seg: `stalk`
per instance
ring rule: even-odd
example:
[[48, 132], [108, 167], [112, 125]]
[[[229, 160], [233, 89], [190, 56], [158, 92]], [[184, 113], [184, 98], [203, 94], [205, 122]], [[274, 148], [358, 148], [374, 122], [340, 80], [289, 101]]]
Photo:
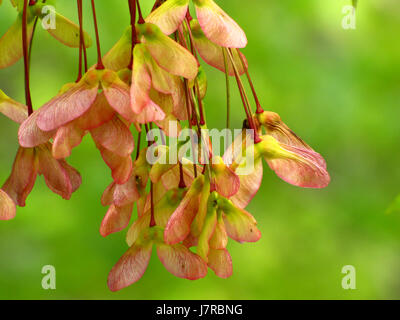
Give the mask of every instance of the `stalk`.
[[79, 61], [78, 74], [77, 78], [76, 83], [80, 81], [82, 77], [82, 59], [83, 47], [85, 46], [84, 41], [83, 35], [82, 18], [82, 0], [77, 0], [78, 14], [79, 25], [80, 35], [79, 55]]
[[263, 108], [262, 108], [257, 95], [256, 92], [254, 85], [249, 73], [248, 68], [247, 69], [243, 58], [239, 50], [237, 49], [236, 48], [239, 57], [241, 61], [242, 66], [245, 71], [247, 78], [253, 94], [254, 100], [255, 98], [256, 106], [257, 108], [256, 113], [260, 113], [264, 112]]
[[91, 0], [92, 9], [93, 17], [94, 24], [96, 37], [97, 51], [97, 64], [96, 68], [97, 70], [101, 70], [105, 69], [104, 65], [103, 65], [101, 52], [99, 35], [98, 28], [96, 13], [95, 8], [94, 0]]
[[178, 187], [181, 188], [185, 188], [186, 186], [185, 181], [184, 183], [183, 167], [182, 163], [179, 161], [178, 160], [179, 166], [180, 178]]
[[26, 104], [28, 108], [28, 115], [31, 115], [33, 112], [32, 102], [30, 90], [30, 83], [29, 60], [28, 48], [27, 29], [27, 16], [28, 0], [24, 0], [23, 12], [22, 17], [22, 42], [23, 52], [24, 68], [25, 90], [25, 94]]
[[131, 41], [132, 41], [131, 50], [131, 59], [129, 64], [129, 68], [132, 69], [133, 67], [133, 51], [137, 41], [137, 36], [135, 27], [136, 21], [136, 1], [134, 0], [128, 0], [130, 13], [131, 21], [132, 36]]
[[227, 105], [227, 114], [226, 125], [227, 129], [230, 129], [230, 90], [229, 71], [228, 62], [227, 58], [226, 49], [224, 48], [222, 48], [222, 53], [223, 51], [225, 69], [226, 83], [226, 87]]
[[140, 5], [139, 0], [136, 0], [138, 11], [139, 16], [138, 23], [140, 24], [144, 24], [145, 22], [145, 21], [142, 14]]
[[249, 101], [245, 92], [245, 90], [238, 71], [231, 53], [228, 49], [227, 51], [229, 59], [230, 58], [234, 71], [236, 80], [239, 88], [240, 94], [248, 121], [251, 128], [254, 132], [254, 142], [258, 144], [261, 140], [258, 134], [251, 111]]

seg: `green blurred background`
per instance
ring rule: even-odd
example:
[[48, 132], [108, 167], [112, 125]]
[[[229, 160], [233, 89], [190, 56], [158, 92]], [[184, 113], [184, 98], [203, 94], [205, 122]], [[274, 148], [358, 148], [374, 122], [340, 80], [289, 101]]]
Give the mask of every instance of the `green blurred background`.
[[[399, 141], [400, 97], [400, 6], [397, 0], [381, 0], [359, 1], [356, 30], [344, 30], [341, 25], [343, 17], [342, 8], [351, 1], [341, 0], [280, 1], [276, 0], [226, 1], [218, 2], [246, 31], [250, 45], [244, 50], [250, 64], [250, 71], [265, 109], [278, 112], [290, 127], [326, 158], [332, 179], [330, 186], [323, 190], [300, 189], [284, 183], [266, 168], [262, 188], [248, 208], [257, 218], [263, 237], [258, 243], [241, 245], [230, 240], [229, 247], [234, 263], [234, 275], [228, 280], [218, 279], [211, 270], [205, 279], [193, 282], [176, 278], [167, 272], [154, 254], [147, 271], [139, 282], [117, 293], [111, 293], [106, 286], [107, 273], [125, 251], [124, 232], [103, 239], [98, 231], [105, 210], [100, 204], [101, 194], [111, 180], [110, 173], [88, 136], [80, 147], [74, 150], [69, 162], [79, 169], [83, 177], [83, 185], [70, 201], [64, 201], [47, 189], [41, 176], [38, 180], [25, 208], [19, 208], [16, 219], [0, 223], [0, 299], [371, 299], [400, 299], [400, 214], [385, 214], [386, 208], [400, 191]], [[64, 83], [74, 81], [77, 73], [77, 50], [64, 47], [40, 28], [36, 34], [32, 59], [32, 96], [36, 108], [52, 98]], [[96, 0], [102, 47], [104, 53], [116, 42], [129, 22], [127, 1]], [[224, 128], [225, 107], [224, 74], [207, 67], [209, 86], [206, 102], [208, 127]], [[17, 125], [0, 115], [0, 181], [6, 181], [17, 147]], [[24, 102], [22, 61], [0, 72], [0, 87], [12, 98]], [[41, 288], [41, 270], [44, 265], [55, 265], [57, 273], [57, 289], [46, 291]], [[0, 34], [4, 33], [17, 16], [9, 2], [5, 0], [0, 8]], [[343, 265], [353, 265], [357, 272], [357, 290], [342, 290]], [[77, 22], [75, 1], [58, 1], [58, 11]], [[233, 125], [240, 128], [244, 116], [235, 88]], [[85, 0], [85, 27], [93, 36], [89, 2]], [[143, 12], [148, 12], [154, 1], [142, 0]], [[94, 63], [95, 51], [93, 46], [90, 51], [90, 63]]]

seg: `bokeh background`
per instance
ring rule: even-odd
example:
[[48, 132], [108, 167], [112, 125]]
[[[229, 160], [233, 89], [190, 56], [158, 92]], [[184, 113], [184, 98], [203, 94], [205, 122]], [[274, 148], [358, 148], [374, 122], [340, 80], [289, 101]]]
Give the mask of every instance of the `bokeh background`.
[[[111, 293], [106, 286], [107, 273], [125, 251], [124, 232], [103, 239], [98, 231], [105, 209], [100, 204], [101, 193], [111, 181], [110, 173], [88, 136], [69, 160], [82, 173], [83, 185], [70, 201], [64, 201], [47, 189], [41, 176], [37, 181], [26, 208], [20, 208], [15, 220], [0, 223], [0, 299], [395, 299], [400, 297], [400, 213], [387, 214], [386, 209], [400, 191], [400, 126], [400, 6], [397, 0], [379, 0], [359, 1], [356, 30], [344, 30], [341, 25], [343, 17], [342, 9], [350, 1], [338, 0], [279, 1], [275, 0], [225, 1], [218, 2], [246, 31], [250, 45], [243, 51], [247, 56], [256, 87], [265, 109], [278, 112], [290, 127], [326, 158], [332, 179], [330, 186], [323, 190], [304, 190], [284, 183], [265, 167], [263, 187], [247, 209], [256, 216], [263, 236], [258, 243], [243, 245], [230, 241], [228, 248], [233, 256], [234, 274], [229, 280], [218, 279], [211, 270], [205, 279], [193, 282], [176, 278], [165, 270], [154, 253], [148, 269], [141, 281], [117, 293]], [[32, 60], [32, 95], [36, 109], [54, 96], [64, 83], [74, 81], [77, 73], [77, 50], [64, 47], [39, 28], [35, 38]], [[129, 22], [127, 1], [96, 0], [102, 48], [104, 53], [117, 41]], [[224, 74], [207, 67], [209, 86], [206, 102], [208, 127], [224, 128], [225, 107]], [[5, 181], [10, 171], [17, 146], [17, 125], [0, 115], [0, 180]], [[24, 102], [22, 61], [0, 72], [0, 87], [12, 98]], [[46, 291], [41, 288], [41, 270], [44, 265], [55, 265], [57, 273], [57, 289]], [[17, 16], [9, 1], [5, 0], [0, 8], [0, 34], [4, 33]], [[342, 290], [343, 265], [353, 265], [356, 269], [356, 290]], [[58, 1], [58, 11], [77, 22], [75, 1]], [[240, 128], [244, 116], [237, 93], [233, 97], [233, 125]], [[85, 0], [85, 27], [93, 36], [89, 2]], [[143, 12], [148, 12], [154, 1], [142, 0]], [[93, 46], [89, 52], [90, 63], [95, 63], [95, 50]]]

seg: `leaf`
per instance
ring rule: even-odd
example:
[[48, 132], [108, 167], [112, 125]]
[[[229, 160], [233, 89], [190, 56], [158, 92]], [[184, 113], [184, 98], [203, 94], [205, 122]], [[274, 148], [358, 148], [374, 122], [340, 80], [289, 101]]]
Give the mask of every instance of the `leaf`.
[[24, 207], [25, 203], [27, 197], [31, 191], [35, 183], [38, 171], [38, 161], [35, 149], [28, 148], [24, 148], [20, 147], [15, 158], [11, 174], [5, 183], [2, 188], [10, 197], [14, 202], [17, 206]]
[[264, 111], [264, 112], [256, 114], [256, 118], [259, 124], [261, 124], [266, 130], [267, 134], [272, 136], [278, 141], [285, 144], [297, 147], [302, 148], [308, 149], [313, 151], [313, 149], [308, 145], [299, 137], [282, 121], [280, 117], [277, 113], [268, 111]]
[[[14, 23], [0, 39], [0, 69], [9, 67], [18, 61], [23, 56], [22, 39], [22, 16], [20, 13]], [[29, 16], [27, 20], [27, 39], [28, 43], [30, 43], [32, 36], [34, 21], [33, 17]]]
[[[162, 228], [165, 228], [170, 218], [173, 213], [177, 208], [181, 202], [187, 189], [176, 188], [168, 191], [158, 200], [154, 207], [155, 211], [154, 217], [156, 222], [156, 225]], [[158, 184], [162, 187], [162, 182]]]
[[72, 184], [67, 171], [61, 163], [52, 156], [50, 144], [45, 144], [40, 146], [35, 149], [37, 153], [39, 164], [39, 169], [38, 173], [44, 176], [45, 181], [47, 186], [55, 193], [63, 197], [64, 199], [69, 200], [72, 194]]
[[293, 185], [305, 188], [324, 188], [330, 183], [330, 177], [326, 169], [326, 164], [321, 155], [311, 150], [288, 145], [280, 143], [271, 136], [261, 136], [262, 141], [255, 146], [260, 150], [271, 169], [283, 180]]
[[236, 206], [243, 209], [247, 207], [250, 202], [254, 197], [258, 191], [260, 187], [262, 182], [263, 172], [263, 167], [261, 159], [257, 159], [254, 165], [254, 170], [247, 174], [239, 175], [240, 185], [238, 192], [232, 197], [230, 199]]
[[211, 186], [210, 185], [210, 179], [206, 178], [204, 181], [203, 187], [200, 193], [199, 198], [199, 209], [197, 214], [193, 222], [191, 227], [191, 231], [194, 237], [199, 237], [203, 230], [203, 228], [208, 210], [208, 203], [210, 195]]
[[169, 35], [175, 32], [184, 19], [188, 10], [189, 0], [167, 0], [159, 7], [151, 13], [145, 20], [147, 23], [151, 23], [157, 25], [164, 34]]
[[67, 163], [64, 159], [59, 159], [61, 160], [58, 160], [61, 165], [66, 171], [68, 177], [71, 182], [72, 189], [72, 193], [73, 193], [78, 190], [82, 182], [82, 178], [79, 172], [74, 168]]
[[79, 145], [81, 143], [85, 133], [76, 123], [75, 121], [59, 128], [56, 133], [54, 137], [54, 142], [52, 148], [52, 154], [55, 159], [63, 159], [69, 157], [71, 154], [72, 149]]
[[195, 180], [182, 200], [177, 208], [172, 215], [167, 224], [165, 228], [164, 235], [164, 239], [167, 244], [174, 244], [178, 243], [182, 241], [187, 237], [190, 232], [190, 228], [193, 221], [198, 210], [199, 204], [199, 193], [202, 188], [204, 179], [202, 175], [195, 179]]
[[197, 91], [196, 85], [198, 86], [199, 96], [199, 97], [202, 101], [205, 97], [207, 92], [208, 84], [207, 77], [203, 67], [201, 65], [199, 68], [199, 71], [193, 84], [193, 85]]
[[[80, 82], [72, 86], [65, 92], [60, 94], [48, 102], [40, 109], [37, 121], [37, 124], [40, 129], [44, 131], [51, 131], [60, 127], [78, 118], [88, 111], [96, 99], [98, 92], [98, 83], [88, 83], [84, 76]], [[89, 78], [89, 74], [85, 75]]]
[[131, 105], [132, 109], [136, 114], [140, 114], [143, 110], [150, 102], [150, 97], [149, 95], [152, 84], [151, 76], [146, 63], [146, 56], [147, 54], [146, 49], [143, 44], [139, 44], [135, 46], [133, 53], [134, 57], [133, 68], [132, 73], [131, 96]]
[[[199, 24], [197, 20], [193, 19], [190, 23], [191, 28], [193, 37], [194, 44], [201, 57], [206, 63], [219, 70], [225, 73], [226, 72], [225, 65], [225, 60], [222, 47], [212, 42], [206, 37]], [[232, 54], [234, 62], [239, 74], [242, 75], [245, 73], [248, 67], [248, 63], [246, 57], [242, 53], [237, 50], [232, 50]], [[234, 76], [235, 72], [232, 63], [227, 54], [226, 56], [228, 68], [228, 72], [230, 76]], [[239, 53], [246, 67], [247, 68], [243, 68], [243, 64], [239, 56]]]
[[227, 198], [234, 196], [238, 191], [240, 187], [240, 181], [239, 177], [235, 174], [233, 170], [226, 166], [221, 157], [214, 157], [212, 160], [212, 171], [215, 178], [214, 182], [216, 190], [219, 194]]
[[141, 36], [143, 37], [145, 46], [149, 51], [151, 55], [160, 67], [172, 74], [177, 76], [181, 76], [190, 80], [196, 77], [198, 70], [198, 65], [196, 60], [189, 51], [167, 36], [163, 34], [159, 28], [155, 25], [146, 23], [146, 24], [139, 25]]
[[193, 253], [182, 244], [176, 244], [172, 246], [167, 245], [162, 243], [157, 245], [157, 253], [160, 260], [166, 269], [172, 274], [180, 278], [191, 280], [196, 280], [205, 277], [207, 274], [207, 266], [203, 260], [197, 255]]
[[[173, 167], [162, 175], [161, 180], [162, 183], [164, 187], [168, 190], [179, 187], [180, 177], [180, 170], [178, 165]], [[183, 174], [183, 179], [185, 183], [185, 186], [191, 186], [195, 178], [194, 175], [194, 168], [192, 163], [182, 164]], [[197, 165], [197, 172], [199, 172], [203, 169], [201, 167]]]
[[144, 214], [137, 219], [132, 225], [129, 229], [126, 236], [126, 241], [129, 246], [131, 246], [135, 244], [141, 236], [142, 232], [148, 228], [150, 224], [151, 217], [148, 211], [147, 214]]
[[132, 28], [128, 27], [122, 36], [112, 48], [106, 53], [102, 59], [104, 65], [108, 70], [118, 71], [128, 67], [131, 59], [132, 47], [132, 34], [131, 32]]
[[236, 22], [230, 17], [212, 0], [193, 0], [196, 7], [196, 12], [199, 23], [203, 31], [209, 40], [223, 47], [230, 48], [244, 48], [247, 44], [247, 39], [245, 34]]
[[147, 53], [145, 56], [147, 68], [151, 75], [152, 85], [156, 91], [166, 94], [171, 94], [174, 92], [175, 88], [174, 76], [169, 73], [160, 67], [158, 65], [151, 55]]
[[3, 113], [5, 116], [18, 123], [22, 123], [23, 122], [27, 119], [28, 115], [28, 107], [10, 98], [0, 89], [0, 113]]
[[101, 198], [101, 202], [102, 206], [110, 206], [114, 201], [114, 192], [117, 185], [114, 181], [109, 185], [108, 185], [104, 192], [103, 193]]
[[[75, 48], [80, 48], [80, 27], [65, 17], [59, 14], [60, 13], [55, 13], [55, 29], [49, 28], [46, 29], [52, 36], [60, 42], [67, 46]], [[86, 48], [92, 47], [92, 41], [88, 33], [84, 31], [84, 41]], [[46, 15], [42, 14], [41, 19]]]
[[129, 204], [123, 207], [119, 207], [113, 204], [110, 207], [102, 221], [100, 228], [100, 234], [105, 237], [113, 233], [119, 232], [127, 227], [131, 218], [133, 208], [133, 204]]
[[104, 92], [100, 92], [96, 97], [95, 101], [89, 109], [80, 117], [74, 121], [78, 127], [84, 130], [91, 130], [96, 128], [110, 121], [114, 118], [115, 112], [111, 107], [105, 97]]
[[16, 205], [6, 192], [1, 189], [0, 190], [0, 220], [10, 220], [14, 218], [16, 214]]
[[106, 70], [102, 77], [101, 83], [103, 87], [104, 96], [105, 96], [110, 106], [123, 117], [126, 121], [132, 121], [135, 115], [132, 110], [131, 106], [130, 95], [130, 87], [120, 79], [116, 73], [110, 70]]
[[108, 278], [108, 286], [111, 291], [117, 291], [122, 289], [138, 281], [142, 277], [146, 270], [151, 257], [152, 247], [152, 242], [148, 242], [141, 245], [133, 245], [120, 259], [110, 272]]
[[137, 185], [137, 179], [136, 181], [137, 176], [134, 175], [133, 174], [125, 184], [117, 184], [114, 189], [113, 196], [113, 201], [116, 205], [121, 207], [130, 204], [132, 204], [137, 201], [140, 197], [140, 196]]
[[37, 125], [37, 118], [39, 114], [39, 110], [34, 111], [20, 126], [18, 134], [19, 142], [22, 147], [28, 148], [32, 148], [38, 146], [47, 142], [52, 138], [56, 131], [52, 131], [46, 132], [41, 130]]
[[225, 249], [227, 245], [228, 241], [228, 237], [226, 232], [225, 227], [224, 221], [221, 212], [218, 212], [217, 224], [211, 239], [210, 240], [210, 247], [213, 249]]
[[230, 277], [231, 276], [233, 271], [232, 266], [232, 261], [231, 257], [229, 253], [226, 249], [219, 250], [211, 249], [208, 256], [208, 265], [215, 273], [218, 277], [223, 278], [225, 279]]
[[146, 107], [138, 114], [134, 117], [133, 121], [140, 124], [144, 124], [164, 120], [166, 116], [163, 110], [156, 104], [152, 101], [150, 99], [150, 101]]
[[10, 0], [11, 3], [13, 7], [16, 7], [18, 11], [22, 11], [23, 10], [24, 0]]
[[261, 234], [257, 227], [257, 223], [253, 216], [249, 213], [243, 209], [238, 208], [230, 201], [221, 197], [218, 201], [218, 207], [225, 213], [224, 220], [227, 233], [229, 237], [241, 243], [244, 242], [256, 242], [261, 238]]
[[[157, 120], [156, 123], [159, 128], [163, 130], [163, 132], [166, 136], [173, 137], [178, 137], [181, 131], [181, 126], [179, 122], [176, 118], [172, 113], [171, 110], [173, 109], [166, 108], [164, 106], [160, 106], [163, 111], [165, 114], [165, 118], [161, 120]], [[155, 101], [156, 105], [160, 105], [159, 101]], [[158, 99], [155, 99], [153, 95], [152, 97], [153, 101]]]
[[174, 167], [177, 166], [177, 163], [173, 163], [168, 159], [177, 159], [176, 156], [177, 154], [174, 148], [175, 147], [170, 148], [167, 146], [162, 145], [157, 147], [156, 154], [159, 158], [159, 160], [155, 163], [153, 165], [150, 171], [150, 178], [153, 183], [156, 183], [160, 181], [161, 177]]
[[122, 157], [112, 152], [98, 144], [96, 146], [99, 150], [101, 154], [103, 159], [112, 172], [112, 176], [115, 182], [119, 184], [123, 184], [127, 182], [132, 172], [132, 161], [131, 156]]
[[204, 221], [203, 228], [198, 240], [197, 253], [204, 261], [208, 261], [208, 256], [210, 248], [210, 241], [213, 235], [216, 228], [217, 222], [217, 212], [215, 206], [212, 204], [213, 200], [209, 200], [208, 208], [206, 216]]
[[117, 155], [121, 157], [125, 157], [130, 155], [133, 151], [134, 147], [134, 141], [131, 132], [127, 126], [120, 120], [118, 116], [114, 116], [112, 120], [92, 130], [91, 131], [92, 137], [97, 145], [100, 145], [104, 148]]

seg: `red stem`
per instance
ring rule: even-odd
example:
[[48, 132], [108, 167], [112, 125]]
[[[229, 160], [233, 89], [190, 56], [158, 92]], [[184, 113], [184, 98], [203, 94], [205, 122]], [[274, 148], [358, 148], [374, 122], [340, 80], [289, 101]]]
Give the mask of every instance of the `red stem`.
[[156, 224], [154, 216], [154, 195], [153, 188], [153, 184], [151, 181], [150, 188], [151, 205], [151, 216], [150, 227], [154, 227]]
[[227, 52], [228, 56], [231, 61], [234, 71], [234, 73], [239, 90], [240, 94], [243, 104], [248, 122], [249, 122], [250, 127], [254, 132], [254, 143], [258, 143], [262, 141], [261, 140], [258, 134], [256, 126], [253, 118], [251, 112], [250, 107], [247, 102], [247, 100], [245, 94], [245, 90], [241, 83], [240, 76], [234, 63], [233, 59], [232, 50], [231, 52], [229, 48]]
[[257, 143], [261, 142], [261, 140], [258, 134], [257, 129], [255, 123], [248, 106], [244, 95], [244, 88], [243, 88], [238, 80], [238, 78], [235, 73], [235, 75], [239, 89], [240, 94], [244, 107], [247, 119], [249, 123], [250, 127], [254, 132], [254, 142]]
[[[80, 37], [80, 41], [83, 52], [84, 63], [84, 67], [85, 73], [87, 72], [88, 68], [87, 54], [86, 49], [86, 45], [84, 37], [83, 22], [83, 11], [82, 0], [78, 0], [78, 9], [79, 19]], [[79, 10], [80, 7], [80, 12]]]
[[30, 90], [30, 86], [29, 63], [28, 46], [27, 31], [27, 14], [28, 0], [24, 0], [23, 12], [22, 17], [22, 40], [23, 54], [24, 66], [25, 88], [25, 92], [26, 104], [28, 108], [28, 115], [31, 115], [33, 112], [32, 102]]
[[88, 70], [88, 61], [87, 57], [86, 44], [84, 39], [83, 22], [83, 12], [82, 0], [80, 0], [81, 4], [81, 15], [79, 23], [80, 23], [80, 32], [82, 35], [83, 41], [82, 39], [83, 47], [83, 52], [84, 62], [84, 66], [85, 74]]
[[[150, 182], [150, 189], [151, 207], [151, 216], [150, 227], [152, 227], [156, 225], [155, 219], [154, 216], [154, 199], [153, 184], [154, 183]], [[149, 127], [148, 124], [145, 124], [146, 135], [148, 136], [149, 131]], [[148, 141], [148, 145], [149, 147], [152, 143], [152, 141]]]
[[[199, 66], [200, 64], [198, 60], [196, 49], [195, 49], [193, 37], [190, 26], [189, 18], [191, 19], [189, 11], [188, 10], [187, 16], [185, 19], [186, 26], [187, 26], [190, 44], [191, 51], [197, 62]], [[200, 116], [200, 125], [205, 125], [205, 120], [204, 115], [203, 104], [200, 97], [200, 93], [197, 79], [195, 79], [195, 89], [194, 91], [197, 96], [198, 103]], [[185, 39], [183, 35], [182, 36], [183, 40]]]
[[186, 187], [186, 185], [184, 179], [183, 170], [183, 166], [181, 162], [178, 162], [179, 164], [180, 178], [178, 187], [181, 188], [181, 189]]
[[161, 7], [162, 1], [158, 0], [156, 0], [154, 5], [153, 6], [153, 7], [151, 11], [152, 12], [158, 8], [160, 5]]
[[132, 43], [131, 48], [131, 59], [128, 68], [130, 68], [132, 71], [133, 63], [133, 51], [137, 41], [137, 36], [135, 27], [136, 19], [136, 5], [135, 0], [128, 0], [131, 19], [132, 39], [131, 38]]
[[256, 113], [262, 113], [264, 112], [263, 108], [262, 108], [257, 95], [256, 92], [254, 85], [249, 73], [248, 68], [246, 68], [243, 58], [238, 48], [237, 51], [237, 52], [242, 64], [242, 66], [246, 73], [247, 78], [253, 94], [256, 104], [257, 108]]
[[138, 12], [139, 16], [138, 23], [140, 24], [144, 24], [145, 22], [144, 18], [143, 18], [140, 5], [139, 0], [135, 0], [137, 4]]
[[195, 94], [196, 92], [199, 107], [200, 117], [200, 124], [201, 126], [205, 125], [206, 122], [205, 121], [203, 106], [203, 103], [200, 96], [200, 91], [197, 79], [195, 81]]
[[185, 18], [185, 22], [187, 26], [189, 37], [191, 49], [192, 54], [193, 54], [197, 61], [197, 55], [195, 50], [193, 38], [190, 26], [190, 24], [187, 18]]
[[34, 23], [32, 34], [31, 40], [29, 46], [29, 50], [28, 57], [29, 67], [31, 64], [31, 57], [33, 41], [36, 28], [37, 27], [38, 17], [36, 17]]
[[[190, 110], [191, 110], [191, 101], [189, 95], [187, 80], [185, 78], [184, 80], [185, 94], [186, 104], [186, 108], [188, 120], [188, 122], [191, 134], [191, 141], [192, 145], [193, 153], [195, 152], [195, 147], [193, 139], [193, 135]], [[197, 176], [197, 169], [195, 160], [193, 164], [194, 169], [194, 173], [195, 179]]]
[[97, 58], [98, 60], [96, 68], [97, 70], [101, 70], [105, 69], [104, 65], [103, 65], [101, 52], [99, 35], [97, 21], [95, 7], [94, 0], [91, 0], [92, 10], [93, 14], [93, 18], [95, 30], [97, 47], [97, 53], [98, 57]]
[[140, 154], [140, 149], [141, 139], [141, 135], [142, 131], [139, 131], [138, 134], [137, 147], [136, 160], [137, 160]]
[[78, 76], [76, 82], [78, 82], [81, 80], [82, 76], [82, 56], [84, 44], [83, 34], [82, 21], [82, 0], [77, 0], [78, 14], [79, 25], [80, 31], [80, 37], [79, 56], [79, 61]]

